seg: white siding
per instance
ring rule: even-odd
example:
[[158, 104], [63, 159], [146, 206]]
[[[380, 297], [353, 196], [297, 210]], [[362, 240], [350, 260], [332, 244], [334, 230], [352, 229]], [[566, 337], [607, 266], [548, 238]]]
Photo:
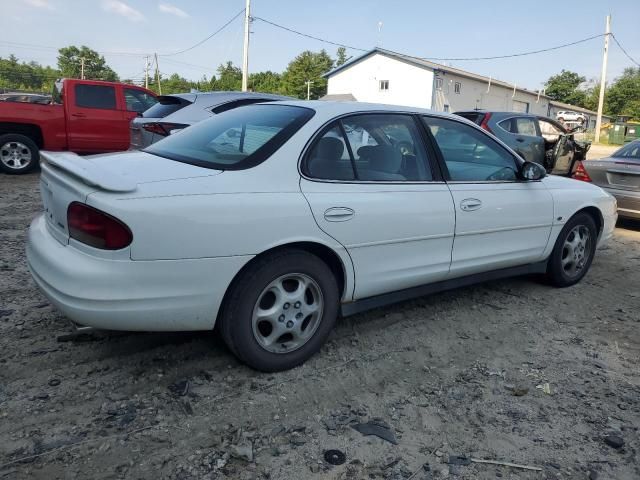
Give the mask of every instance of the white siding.
[[[526, 92], [519, 90], [514, 93], [513, 87], [507, 87], [493, 83], [489, 86], [488, 81], [482, 81], [461, 76], [448, 72], [439, 71], [436, 75], [442, 79], [442, 89], [436, 89], [434, 93], [433, 109], [439, 111], [447, 110], [446, 104], [450, 112], [475, 109], [482, 109], [498, 111], [522, 111], [528, 107], [528, 113], [542, 115], [547, 115], [549, 103], [548, 99], [544, 97], [538, 97], [536, 92]], [[460, 93], [455, 93], [455, 83], [460, 83]]]
[[[401, 61], [378, 54], [374, 54], [334, 74], [328, 80], [328, 94], [352, 94], [358, 101], [366, 102], [392, 104], [422, 108], [431, 108], [432, 96], [433, 73], [430, 69], [417, 67]], [[379, 85], [379, 80], [389, 80], [389, 90], [380, 91]]]

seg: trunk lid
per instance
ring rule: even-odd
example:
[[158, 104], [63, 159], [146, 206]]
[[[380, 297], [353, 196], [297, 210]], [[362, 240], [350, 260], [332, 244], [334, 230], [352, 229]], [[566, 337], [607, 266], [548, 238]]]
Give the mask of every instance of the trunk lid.
[[189, 178], [208, 177], [220, 174], [220, 170], [209, 169], [178, 162], [143, 152], [128, 152], [82, 157], [69, 152], [51, 152], [41, 151], [41, 166], [42, 170], [40, 184], [44, 212], [49, 230], [56, 239], [64, 244], [68, 243], [69, 236], [67, 222], [67, 210], [70, 203], [75, 201], [86, 203], [88, 195], [97, 191], [119, 193], [125, 195], [135, 192], [141, 184]]
[[584, 162], [585, 167], [593, 182], [597, 185], [607, 188], [607, 187], [616, 189], [634, 191], [640, 191], [640, 162], [626, 161], [623, 159], [612, 159], [595, 160]]

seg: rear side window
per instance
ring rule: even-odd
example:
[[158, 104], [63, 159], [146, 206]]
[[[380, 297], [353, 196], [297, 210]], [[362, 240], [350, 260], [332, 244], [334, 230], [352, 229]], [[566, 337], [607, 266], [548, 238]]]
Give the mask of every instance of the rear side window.
[[142, 113], [157, 103], [156, 98], [141, 90], [128, 88], [124, 88], [124, 93], [127, 109], [127, 110]]
[[116, 110], [116, 99], [115, 88], [111, 86], [95, 85], [89, 85], [77, 84], [75, 86], [76, 106], [85, 108], [108, 109]]
[[369, 114], [346, 117], [334, 123], [310, 149], [303, 170], [306, 175], [312, 178], [332, 180], [388, 181], [427, 181], [432, 180], [425, 147], [413, 117], [407, 115], [387, 114]]
[[143, 116], [145, 118], [163, 118], [191, 104], [191, 101], [179, 97], [169, 96], [162, 96], [157, 98], [157, 102], [149, 109], [144, 111]]
[[270, 105], [251, 105], [219, 114], [196, 124], [149, 147], [144, 151], [166, 158], [203, 167], [224, 170], [237, 170], [250, 168], [264, 161], [286, 142], [293, 134], [313, 116], [315, 112], [308, 108], [285, 105]]
[[535, 122], [532, 118], [526, 117], [514, 117], [502, 121], [497, 124], [504, 130], [510, 133], [531, 136], [537, 136]]

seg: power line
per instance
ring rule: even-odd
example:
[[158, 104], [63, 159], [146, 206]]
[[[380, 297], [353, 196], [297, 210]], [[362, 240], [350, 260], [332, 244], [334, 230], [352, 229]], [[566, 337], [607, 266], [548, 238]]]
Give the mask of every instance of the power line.
[[[598, 34], [572, 42], [552, 47], [537, 50], [504, 55], [481, 57], [457, 57], [453, 58], [437, 57], [422, 57], [395, 52], [388, 50], [389, 51], [407, 57], [423, 60], [450, 61], [462, 61], [489, 60], [518, 57], [537, 54], [547, 52], [564, 48], [582, 43], [604, 36], [606, 34]], [[354, 50], [366, 52], [372, 49], [365, 49], [336, 42], [301, 32], [260, 17], [252, 17], [255, 19], [276, 27], [298, 35], [325, 43]]]
[[245, 13], [245, 9], [243, 9], [235, 15], [228, 21], [217, 30], [204, 39], [197, 43], [183, 50], [177, 52], [165, 54], [158, 55], [164, 57], [168, 56], [172, 56], [184, 53], [193, 49], [204, 43], [216, 35], [221, 32], [229, 25], [241, 15]]
[[[7, 41], [0, 41], [0, 45], [1, 44], [12, 47], [19, 48], [38, 50], [53, 50], [58, 51], [62, 48], [67, 48], [65, 47], [60, 47], [60, 48], [49, 46], [33, 44], [13, 42]], [[124, 52], [102, 51], [95, 51], [102, 55], [128, 56], [139, 57], [147, 54], [141, 53]]]
[[255, 20], [258, 20], [276, 27], [298, 35], [318, 41], [336, 46], [342, 47], [354, 50], [365, 52], [369, 51], [371, 49], [366, 49], [355, 47], [340, 43], [331, 41], [295, 30], [284, 26], [263, 18], [255, 16], [257, 17], [251, 17]]
[[640, 67], [640, 63], [639, 63], [627, 53], [627, 52], [622, 46], [614, 34], [610, 35], [612, 36], [615, 42], [625, 55], [635, 64], [639, 67]]

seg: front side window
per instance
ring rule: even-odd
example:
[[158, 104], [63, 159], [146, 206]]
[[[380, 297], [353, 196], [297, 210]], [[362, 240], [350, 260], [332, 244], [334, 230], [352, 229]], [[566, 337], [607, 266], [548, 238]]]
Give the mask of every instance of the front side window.
[[414, 120], [411, 116], [394, 114], [364, 114], [347, 117], [334, 123], [331, 127], [312, 147], [306, 161], [306, 174], [311, 177], [334, 180], [388, 181], [430, 181], [432, 177], [425, 148]]
[[156, 98], [141, 90], [129, 88], [124, 88], [124, 94], [127, 110], [142, 113], [157, 103]]
[[452, 181], [478, 182], [495, 181], [517, 181], [518, 166], [514, 157], [504, 148], [487, 135], [478, 129], [462, 123], [447, 119], [432, 117], [423, 117], [425, 123], [431, 132], [441, 152]]
[[148, 147], [145, 151], [166, 158], [203, 167], [225, 170], [238, 170], [252, 167], [264, 161], [286, 142], [293, 134], [313, 116], [315, 112], [308, 108], [285, 105], [265, 105], [251, 105], [225, 112], [200, 122], [177, 134], [168, 137]]
[[78, 84], [76, 84], [75, 86], [76, 106], [86, 108], [106, 109], [115, 110], [116, 108], [116, 97], [115, 88], [112, 86]]

